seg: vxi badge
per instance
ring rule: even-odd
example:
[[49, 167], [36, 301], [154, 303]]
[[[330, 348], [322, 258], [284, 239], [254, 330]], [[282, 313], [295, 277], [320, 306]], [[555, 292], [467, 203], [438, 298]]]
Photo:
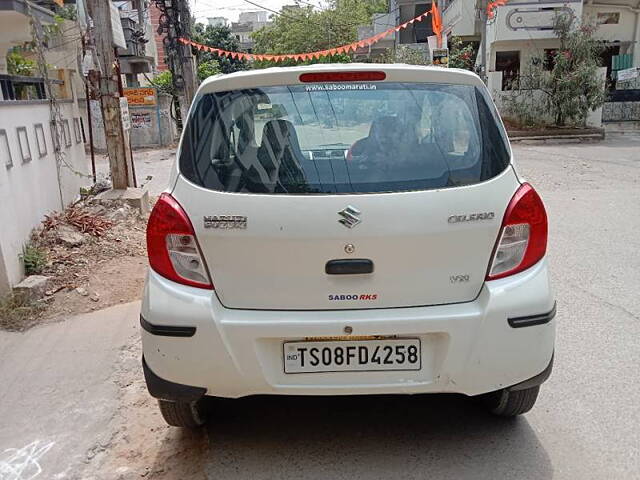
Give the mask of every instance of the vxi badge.
[[448, 219], [448, 223], [452, 224], [455, 223], [469, 222], [487, 220], [491, 220], [495, 218], [495, 212], [485, 212], [483, 213], [464, 214], [458, 215], [451, 215]]

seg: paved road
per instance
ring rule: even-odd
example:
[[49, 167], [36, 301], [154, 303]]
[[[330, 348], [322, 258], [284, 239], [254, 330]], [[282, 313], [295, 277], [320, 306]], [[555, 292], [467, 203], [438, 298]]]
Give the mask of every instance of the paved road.
[[[139, 353], [134, 331], [136, 305], [125, 306], [17, 334], [0, 333], [0, 449], [26, 446], [38, 439], [42, 448], [56, 442], [38, 458], [42, 478], [125, 479], [133, 478], [258, 479], [379, 479], [383, 478], [520, 479], [634, 479], [640, 477], [640, 281], [640, 136], [613, 136], [601, 144], [516, 145], [515, 152], [520, 172], [538, 188], [547, 204], [551, 221], [549, 252], [558, 301], [559, 319], [555, 372], [543, 388], [535, 409], [523, 418], [502, 421], [485, 414], [467, 399], [459, 396], [331, 398], [250, 398], [225, 405], [219, 420], [203, 432], [192, 434], [164, 427], [151, 401], [146, 397], [137, 360]], [[0, 473], [6, 460], [6, 454], [0, 457]]]

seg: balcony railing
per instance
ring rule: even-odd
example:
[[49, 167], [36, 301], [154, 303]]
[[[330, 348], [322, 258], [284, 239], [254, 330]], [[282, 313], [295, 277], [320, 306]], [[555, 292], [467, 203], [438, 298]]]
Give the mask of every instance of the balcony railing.
[[[13, 75], [0, 74], [0, 89], [2, 93], [0, 100], [9, 101], [34, 100], [40, 100], [47, 99], [45, 84], [45, 80], [40, 77], [21, 76]], [[50, 82], [56, 85], [61, 85], [65, 82], [55, 79], [51, 79]]]

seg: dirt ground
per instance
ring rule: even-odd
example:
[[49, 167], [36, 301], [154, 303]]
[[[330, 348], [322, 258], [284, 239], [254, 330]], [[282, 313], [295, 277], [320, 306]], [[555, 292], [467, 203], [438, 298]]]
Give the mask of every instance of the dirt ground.
[[[41, 318], [50, 321], [73, 314], [83, 313], [108, 307], [120, 303], [126, 303], [139, 299], [142, 291], [147, 264], [145, 238], [145, 232], [148, 215], [118, 202], [105, 205], [96, 203], [95, 199], [89, 199], [77, 207], [99, 219], [105, 219], [111, 225], [99, 236], [83, 232], [81, 245], [73, 246], [60, 240], [60, 225], [48, 231], [41, 230], [34, 235], [35, 242], [46, 251], [48, 262], [42, 274], [52, 277], [52, 285], [48, 292], [47, 307]], [[66, 229], [70, 226], [63, 221], [62, 228]]]
[[177, 429], [169, 426], [164, 422], [154, 399], [148, 395], [140, 365], [141, 349], [139, 342], [135, 341], [121, 348], [119, 367], [112, 379], [118, 386], [121, 394], [118, 408], [109, 425], [111, 431], [107, 433], [108, 443], [97, 444], [88, 453], [86, 459], [86, 469], [81, 476], [85, 480], [123, 480], [137, 478], [160, 480], [179, 479], [202, 480], [206, 479], [204, 462], [207, 446], [206, 433], [203, 429], [197, 430]]
[[29, 247], [38, 252], [39, 266], [35, 274], [49, 277], [44, 297], [24, 304], [19, 303], [20, 308], [27, 309], [28, 315], [4, 309], [0, 327], [8, 330], [21, 331], [42, 323], [50, 323], [78, 314], [94, 311], [118, 304], [131, 302], [140, 299], [147, 267], [145, 231], [148, 215], [121, 202], [100, 203], [93, 195], [61, 212], [50, 213], [32, 235]]
[[[76, 204], [77, 215], [87, 215], [88, 232], [76, 225], [69, 225], [60, 212], [51, 213], [53, 228], [41, 235], [47, 224], [46, 217], [34, 234], [31, 242], [46, 253], [46, 265], [38, 274], [50, 277], [51, 281], [45, 297], [36, 304], [23, 305], [18, 303], [21, 312], [8, 313], [15, 306], [4, 304], [0, 299], [0, 330], [21, 331], [43, 323], [56, 322], [69, 316], [98, 310], [119, 304], [139, 300], [142, 290], [147, 266], [145, 232], [148, 215], [139, 215], [137, 211], [117, 203], [99, 206], [90, 198]], [[134, 155], [139, 185], [148, 190], [151, 206], [169, 183], [172, 162], [175, 154], [175, 146], [162, 149], [138, 150]], [[80, 234], [81, 244], [72, 246], [60, 241], [56, 228], [60, 225], [73, 234]], [[109, 168], [107, 156], [99, 154], [96, 158], [98, 182], [108, 179]], [[106, 227], [99, 235], [92, 234], [90, 230], [97, 225]]]
[[53, 300], [44, 313], [43, 320], [54, 321], [72, 314], [84, 313], [97, 310], [121, 303], [127, 303], [139, 299], [142, 291], [148, 262], [145, 256], [135, 255], [102, 260], [88, 265], [92, 272], [82, 283], [84, 290], [91, 293], [85, 296], [78, 293], [76, 289], [65, 289], [53, 295]]

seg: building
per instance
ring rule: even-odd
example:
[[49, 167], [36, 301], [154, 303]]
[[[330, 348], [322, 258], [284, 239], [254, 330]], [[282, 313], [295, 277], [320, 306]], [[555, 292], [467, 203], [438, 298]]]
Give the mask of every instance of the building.
[[155, 45], [157, 54], [156, 67], [155, 66], [157, 72], [167, 71], [169, 68], [167, 62], [167, 57], [163, 41], [164, 39], [164, 35], [158, 33], [158, 29], [162, 13], [152, 0], [148, 5], [148, 8], [153, 36], [153, 42]]
[[[409, 48], [420, 51], [425, 58], [429, 58], [428, 37], [433, 35], [432, 25], [430, 21], [417, 22], [369, 47], [361, 47], [356, 52], [356, 57], [375, 57], [383, 54], [386, 50], [400, 47]], [[385, 14], [377, 14], [373, 16], [371, 25], [359, 27], [358, 36], [359, 40], [373, 36], [390, 28], [408, 21], [430, 10], [433, 3], [413, 0], [389, 0], [389, 12]]]
[[6, 294], [10, 288], [21, 281], [24, 273], [20, 256], [33, 228], [38, 226], [46, 214], [63, 208], [78, 198], [80, 187], [90, 184], [84, 145], [84, 129], [76, 92], [73, 85], [77, 72], [66, 67], [66, 63], [59, 59], [48, 62], [49, 78], [53, 79], [54, 93], [60, 114], [55, 123], [50, 122], [52, 113], [44, 80], [37, 71], [31, 76], [21, 76], [10, 74], [7, 69], [6, 55], [11, 47], [31, 41], [30, 12], [43, 24], [53, 24], [55, 14], [49, 9], [34, 4], [30, 11], [25, 0], [0, 0], [0, 206], [0, 266], [0, 295]]
[[[480, 51], [477, 64], [485, 66], [488, 86], [500, 108], [502, 99], [524, 69], [534, 61], [541, 61], [544, 68], [551, 68], [554, 55], [560, 44], [553, 28], [555, 16], [563, 13], [571, 15], [584, 25], [595, 26], [594, 37], [602, 41], [605, 48], [602, 54], [602, 76], [606, 77], [610, 98], [603, 108], [592, 113], [587, 120], [587, 125], [600, 126], [603, 121], [640, 120], [640, 96], [638, 88], [617, 81], [617, 71], [640, 66], [640, 2], [636, 0], [573, 0], [532, 2], [524, 0], [512, 0], [505, 5], [497, 7], [493, 18], [487, 19], [485, 27], [478, 14], [474, 17], [467, 13], [477, 11], [480, 3], [475, 0], [446, 0], [443, 16], [443, 23], [448, 34], [458, 36], [465, 40], [479, 40], [486, 31], [486, 53], [484, 59]], [[540, 92], [532, 91], [533, 97]]]
[[244, 12], [240, 13], [238, 22], [231, 22], [231, 33], [238, 41], [241, 50], [251, 52], [253, 48], [254, 44], [253, 40], [251, 36], [254, 32], [271, 24], [268, 20], [267, 12], [263, 11], [252, 11], [250, 12]]
[[[374, 14], [371, 25], [358, 27], [358, 40], [362, 40], [381, 33], [396, 25], [396, 16], [390, 12], [385, 14]], [[360, 47], [356, 50], [355, 55], [356, 59], [363, 58], [374, 58], [382, 56], [389, 50], [394, 49], [396, 40], [394, 36], [388, 36], [370, 46]]]
[[[607, 76], [610, 81], [615, 81], [615, 70], [640, 65], [640, 2], [636, 0], [572, 0], [531, 2], [524, 0], [511, 0], [505, 5], [496, 8], [494, 17], [486, 20], [486, 59], [479, 58], [478, 63], [486, 65], [487, 75], [494, 78], [501, 76], [500, 89], [506, 88], [510, 80], [518, 76], [523, 66], [528, 64], [532, 58], [548, 59], [560, 45], [553, 30], [554, 16], [563, 13], [573, 15], [582, 22], [596, 27], [594, 36], [604, 42], [606, 49], [602, 55], [603, 65], [607, 70]], [[476, 0], [446, 0], [443, 4], [443, 23], [447, 34], [460, 37], [464, 40], [480, 40], [485, 27], [480, 19], [481, 15], [470, 13], [479, 11], [480, 2]]]
[[[510, 0], [504, 5], [496, 7], [490, 19], [485, 15], [486, 1], [474, 0], [439, 0], [438, 5], [442, 15], [444, 34], [448, 37], [456, 36], [464, 42], [472, 42], [478, 46], [486, 39], [484, 53], [480, 47], [476, 63], [478, 70], [486, 74], [488, 86], [499, 108], [505, 91], [510, 89], [525, 67], [535, 59], [550, 67], [553, 56], [560, 45], [553, 28], [555, 16], [564, 13], [573, 15], [578, 21], [595, 27], [594, 37], [602, 41], [605, 48], [602, 54], [603, 75], [610, 87], [609, 101], [618, 101], [617, 105], [604, 105], [605, 119], [610, 111], [612, 120], [619, 119], [640, 121], [640, 80], [617, 82], [617, 71], [640, 66], [640, 0], [552, 0], [533, 2], [529, 0]], [[428, 38], [433, 35], [432, 23], [428, 20], [415, 23], [370, 47], [361, 47], [356, 51], [355, 58], [375, 57], [388, 48], [404, 46], [420, 50], [429, 58]], [[363, 39], [405, 22], [431, 10], [432, 4], [423, 0], [390, 0], [388, 14], [374, 16], [371, 25], [358, 28], [358, 39]], [[588, 124], [600, 126], [598, 110], [588, 120]]]
[[225, 17], [209, 17], [208, 19], [207, 17], [208, 24], [209, 26], [216, 27], [226, 27], [228, 24], [228, 19]]
[[[150, 87], [150, 81], [158, 72], [160, 68], [166, 68], [166, 65], [159, 65], [160, 61], [164, 62], [164, 47], [162, 41], [156, 42], [157, 30], [153, 27], [154, 11], [151, 7], [156, 4], [147, 0], [114, 0], [111, 5], [117, 9], [112, 17], [119, 16], [121, 31], [113, 35], [124, 40], [123, 47], [117, 49], [122, 77], [123, 94], [128, 97], [131, 128], [130, 133], [130, 140], [132, 148], [163, 147], [175, 142], [176, 130], [170, 114], [171, 98], [156, 91], [141, 87]], [[103, 152], [107, 150], [107, 143], [101, 109], [97, 99], [90, 100], [87, 105], [84, 91], [78, 94], [81, 99], [81, 105], [85, 124], [89, 124], [89, 115], [92, 121], [94, 146], [96, 151]], [[67, 41], [62, 43], [68, 46], [71, 42]]]
[[117, 52], [119, 59], [121, 72], [125, 77], [126, 87], [136, 87], [148, 84], [148, 78], [156, 73], [159, 54], [155, 38], [155, 33], [152, 22], [152, 16], [148, 0], [114, 0], [112, 4], [117, 7], [124, 36], [126, 48], [118, 48]]
[[249, 11], [240, 13], [238, 23], [264, 23], [268, 22], [268, 17], [266, 11]]

